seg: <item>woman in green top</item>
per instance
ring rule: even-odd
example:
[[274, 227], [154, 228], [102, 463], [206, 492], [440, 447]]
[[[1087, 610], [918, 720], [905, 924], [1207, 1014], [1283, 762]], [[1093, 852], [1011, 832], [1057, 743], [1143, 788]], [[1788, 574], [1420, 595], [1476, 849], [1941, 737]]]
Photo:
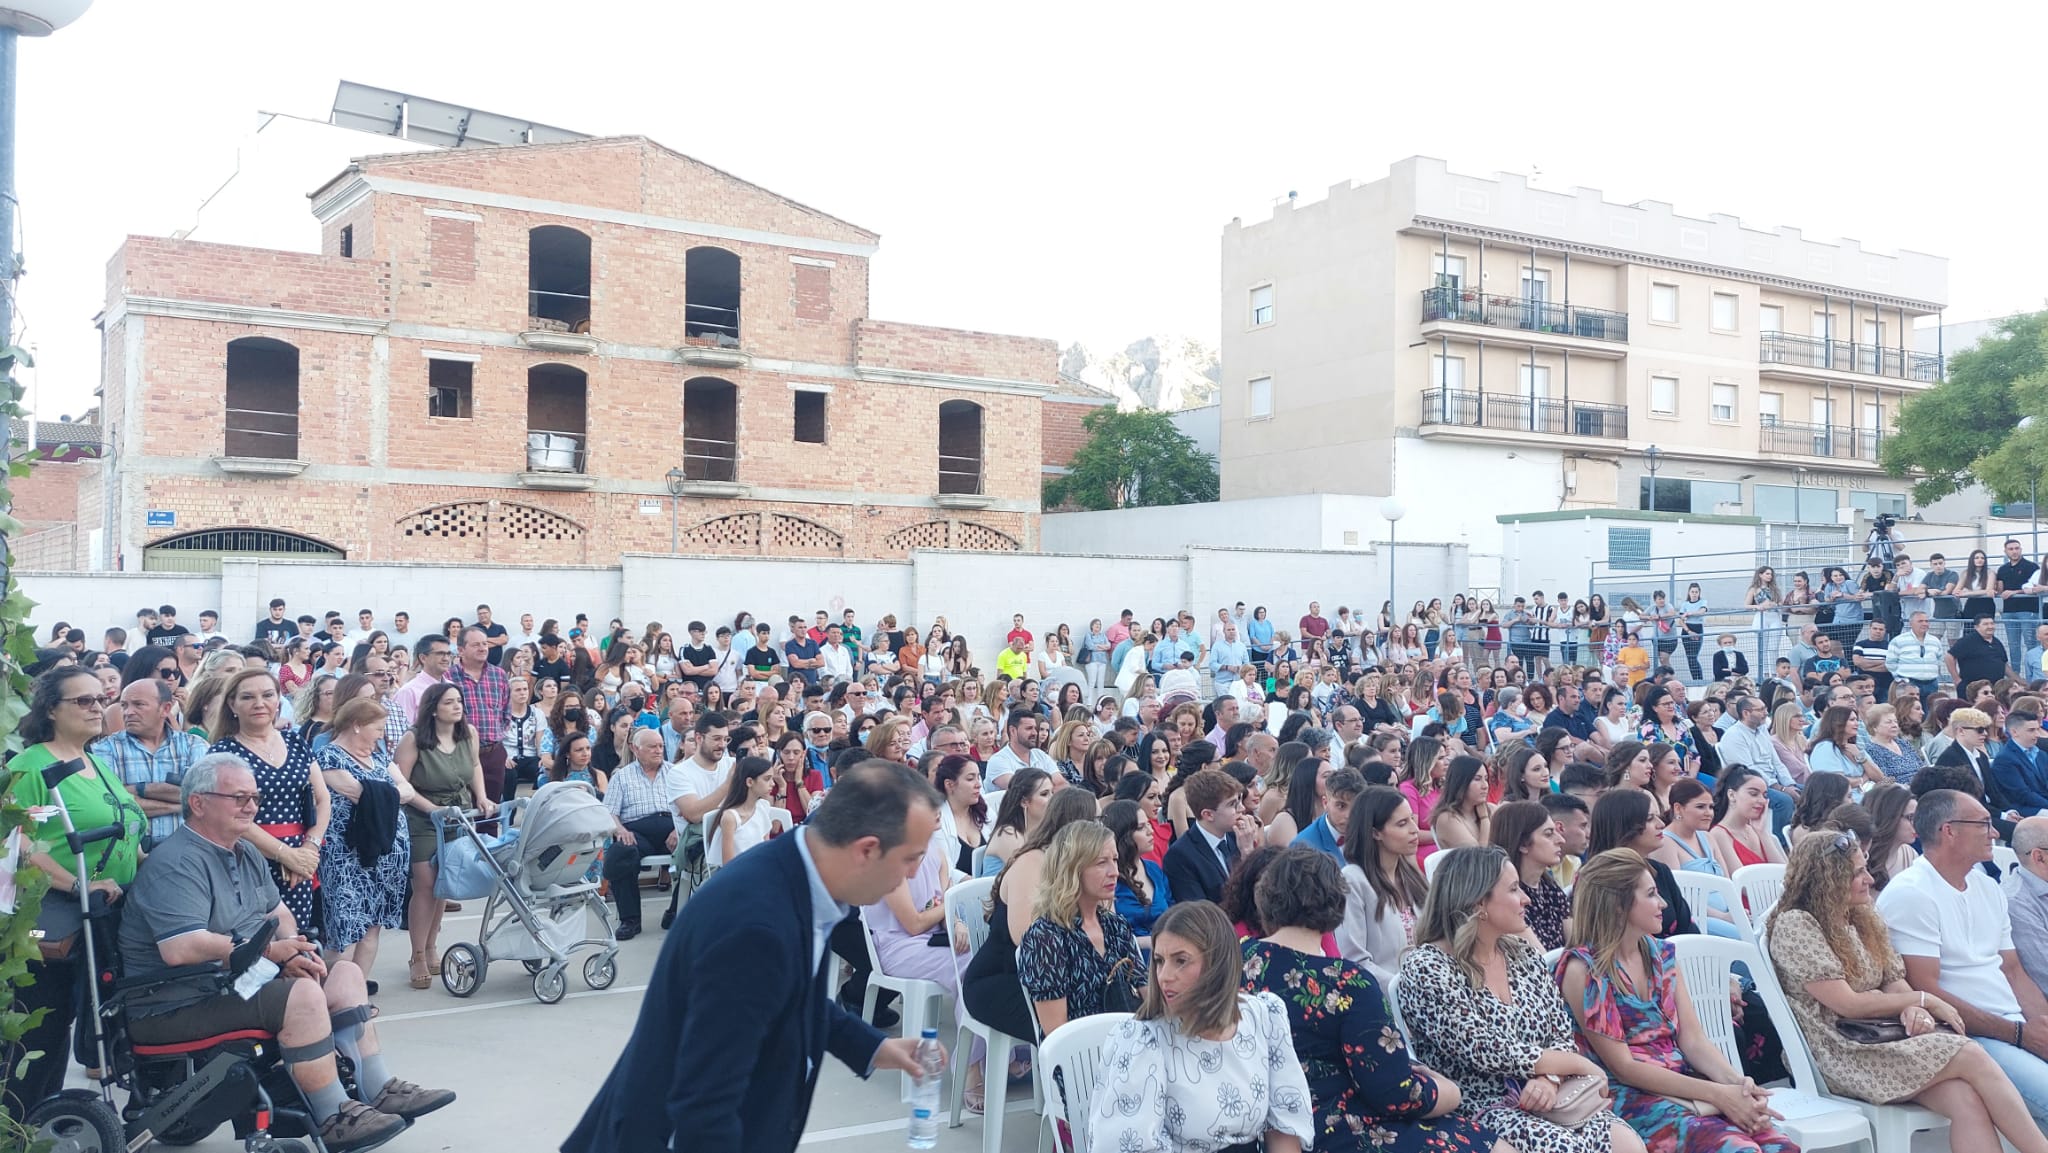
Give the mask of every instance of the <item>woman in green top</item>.
[[[75, 901], [80, 879], [115, 901], [137, 872], [146, 817], [114, 771], [86, 748], [100, 734], [107, 697], [97, 675], [72, 665], [49, 671], [38, 680], [20, 730], [27, 747], [10, 761], [16, 799], [30, 808], [52, 803], [41, 772], [52, 764], [82, 758], [87, 766], [63, 780], [56, 791], [78, 830], [118, 824], [124, 829], [121, 837], [87, 845], [82, 857], [65, 847], [63, 818], [55, 815], [28, 830], [23, 863], [48, 875], [51, 885], [44, 902]], [[41, 1052], [7, 1088], [7, 1109], [16, 1117], [62, 1087], [70, 1049], [70, 1032], [77, 1009], [83, 961], [82, 950], [67, 959], [32, 962], [33, 983], [17, 992], [17, 1011], [48, 1010], [42, 1021], [23, 1038], [23, 1052]], [[8, 1055], [8, 1069], [20, 1058], [18, 1053]]]
[[446, 905], [434, 893], [439, 842], [430, 815], [443, 807], [478, 808], [487, 818], [497, 809], [485, 791], [475, 729], [466, 722], [462, 691], [452, 682], [443, 681], [423, 692], [414, 726], [401, 741], [393, 765], [414, 791], [404, 802], [411, 841], [412, 890], [407, 923], [412, 945], [409, 978], [413, 988], [426, 988], [441, 969], [436, 940]]

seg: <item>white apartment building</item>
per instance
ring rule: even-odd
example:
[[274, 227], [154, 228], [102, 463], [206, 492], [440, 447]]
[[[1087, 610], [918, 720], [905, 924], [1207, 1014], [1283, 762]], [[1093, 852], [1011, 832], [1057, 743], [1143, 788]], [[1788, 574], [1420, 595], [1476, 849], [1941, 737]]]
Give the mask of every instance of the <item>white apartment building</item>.
[[1728, 215], [1688, 219], [1664, 203], [1608, 204], [1598, 190], [1545, 191], [1512, 174], [1489, 179], [1453, 174], [1437, 159], [1415, 157], [1396, 163], [1384, 180], [1334, 186], [1325, 200], [1281, 205], [1267, 221], [1227, 224], [1222, 239], [1221, 471], [1225, 500], [1313, 492], [1397, 495], [1409, 512], [1401, 537], [1468, 541], [1475, 552], [1499, 551], [1499, 513], [1613, 507], [1702, 514], [1745, 513], [1779, 525], [1837, 524], [1847, 511], [1905, 513], [1909, 483], [1884, 476], [1877, 453], [1904, 400], [1940, 380], [1941, 357], [1917, 350], [1915, 321], [1941, 313], [1947, 290], [1947, 260], [1914, 252], [1866, 253], [1856, 241], [1813, 242], [1792, 227], [1761, 232]]

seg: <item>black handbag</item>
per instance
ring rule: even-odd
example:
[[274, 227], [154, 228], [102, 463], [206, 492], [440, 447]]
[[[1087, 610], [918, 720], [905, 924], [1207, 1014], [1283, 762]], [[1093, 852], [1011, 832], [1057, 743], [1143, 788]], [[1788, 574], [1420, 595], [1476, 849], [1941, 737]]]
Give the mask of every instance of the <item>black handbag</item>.
[[1103, 993], [1102, 1008], [1104, 1012], [1134, 1013], [1139, 1007], [1143, 998], [1143, 987], [1140, 981], [1138, 962], [1130, 957], [1116, 961], [1105, 978]]
[[[1837, 1030], [1845, 1039], [1858, 1044], [1886, 1044], [1905, 1040], [1909, 1035], [1904, 1024], [1896, 1018], [1844, 1018], [1837, 1021]], [[1948, 1030], [1946, 1023], [1937, 1023], [1937, 1029]]]

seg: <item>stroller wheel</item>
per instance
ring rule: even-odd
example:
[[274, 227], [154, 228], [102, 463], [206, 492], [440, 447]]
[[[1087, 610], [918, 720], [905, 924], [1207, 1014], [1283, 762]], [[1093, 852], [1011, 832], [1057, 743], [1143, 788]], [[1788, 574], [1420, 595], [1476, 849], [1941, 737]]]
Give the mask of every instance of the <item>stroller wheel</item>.
[[121, 1153], [128, 1147], [125, 1128], [118, 1113], [98, 1095], [86, 1090], [67, 1090], [41, 1102], [29, 1111], [25, 1119], [26, 1128], [34, 1135], [32, 1146], [54, 1153]]
[[486, 969], [479, 950], [469, 943], [459, 943], [449, 947], [442, 956], [441, 982], [450, 994], [464, 998], [471, 996], [484, 984]]
[[522, 961], [524, 967], [529, 974], [537, 974], [546, 966], [547, 962], [529, 959]]
[[534, 995], [542, 1004], [554, 1004], [563, 1000], [567, 991], [567, 980], [565, 971], [562, 967], [550, 966], [535, 974], [532, 982]]
[[593, 955], [585, 960], [583, 967], [583, 977], [588, 987], [594, 990], [601, 990], [609, 987], [615, 982], [617, 975], [615, 959], [611, 953], [607, 952]]

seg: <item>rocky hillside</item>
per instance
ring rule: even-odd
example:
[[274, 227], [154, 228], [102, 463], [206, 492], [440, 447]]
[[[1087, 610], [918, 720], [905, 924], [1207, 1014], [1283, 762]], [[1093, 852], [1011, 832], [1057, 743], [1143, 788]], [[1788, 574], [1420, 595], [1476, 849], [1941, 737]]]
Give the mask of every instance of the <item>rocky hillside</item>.
[[1141, 338], [1120, 349], [1107, 349], [1074, 343], [1062, 350], [1060, 372], [1117, 396], [1121, 408], [1143, 408], [1174, 411], [1213, 403], [1220, 378], [1220, 359], [1217, 350], [1193, 338], [1161, 335]]

